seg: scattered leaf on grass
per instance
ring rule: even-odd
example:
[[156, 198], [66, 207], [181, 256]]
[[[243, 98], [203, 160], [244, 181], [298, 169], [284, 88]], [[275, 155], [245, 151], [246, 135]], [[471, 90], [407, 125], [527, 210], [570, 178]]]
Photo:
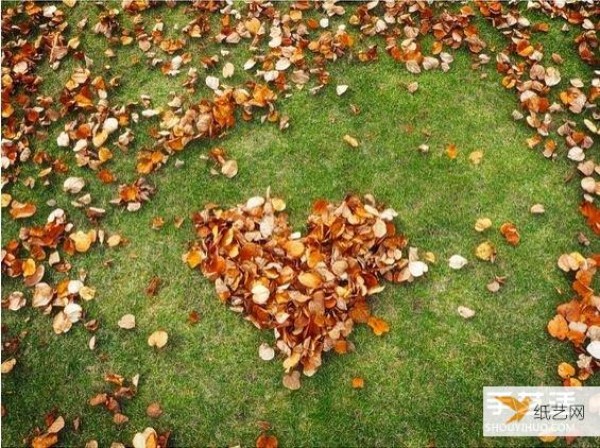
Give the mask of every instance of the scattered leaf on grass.
[[450, 144], [447, 146], [445, 151], [447, 156], [452, 160], [456, 159], [458, 155], [458, 150], [455, 144]]
[[368, 318], [367, 324], [372, 328], [374, 335], [381, 336], [389, 331], [389, 325], [382, 319], [378, 318], [374, 316]]
[[154, 402], [147, 406], [146, 412], [147, 416], [151, 418], [159, 418], [162, 414], [163, 412], [158, 402]]
[[359, 143], [357, 139], [347, 134], [343, 137], [344, 142], [345, 142], [350, 146], [354, 148], [357, 148], [359, 145]]
[[263, 360], [265, 361], [269, 361], [273, 359], [275, 355], [274, 349], [267, 344], [266, 343], [262, 343], [259, 347], [259, 357]]
[[154, 276], [150, 281], [150, 282], [146, 289], [146, 294], [151, 297], [157, 295], [158, 291], [159, 288], [162, 281], [161, 280], [158, 276]]
[[135, 328], [136, 324], [135, 320], [135, 316], [131, 314], [127, 314], [123, 316], [122, 316], [120, 320], [118, 322], [118, 326], [123, 329], [127, 329], [127, 330]]
[[508, 243], [513, 246], [517, 246], [520, 240], [520, 236], [516, 227], [513, 223], [509, 222], [505, 222], [507, 223], [502, 224], [500, 228], [500, 232]]
[[459, 306], [457, 309], [458, 314], [465, 319], [469, 319], [475, 316], [475, 311], [467, 307], [463, 306]]
[[539, 204], [534, 204], [530, 209], [530, 213], [535, 214], [533, 215], [543, 214], [545, 213], [545, 209], [543, 205], [538, 203]]
[[488, 241], [486, 241], [477, 246], [475, 253], [478, 258], [485, 261], [495, 262], [496, 250], [493, 244]]
[[491, 227], [492, 227], [492, 221], [488, 218], [480, 218], [478, 219], [477, 219], [474, 227], [477, 232], [483, 232]]
[[458, 270], [462, 269], [467, 263], [468, 265], [468, 260], [460, 255], [456, 254], [452, 256], [451, 256], [449, 260], [449, 266], [451, 269]]
[[168, 339], [168, 335], [165, 331], [159, 330], [151, 334], [148, 339], [148, 344], [149, 346], [159, 348], [159, 349], [164, 347], [167, 343]]
[[469, 157], [469, 161], [474, 165], [478, 165], [481, 163], [484, 154], [483, 151], [478, 150], [470, 153]]
[[276, 437], [274, 436], [263, 433], [257, 438], [256, 443], [256, 448], [278, 448], [278, 441]]
[[283, 385], [288, 389], [292, 390], [296, 390], [300, 389], [301, 385], [300, 380], [300, 371], [296, 370], [293, 370], [293, 371], [285, 375], [284, 376], [282, 382], [283, 380]]
[[352, 379], [352, 387], [355, 389], [360, 389], [364, 388], [364, 379], [360, 377], [356, 377]]

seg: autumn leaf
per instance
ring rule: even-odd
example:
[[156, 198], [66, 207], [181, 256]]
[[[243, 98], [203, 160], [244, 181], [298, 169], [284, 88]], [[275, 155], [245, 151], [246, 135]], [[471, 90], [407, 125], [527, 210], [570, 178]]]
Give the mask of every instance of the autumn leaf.
[[158, 276], [153, 276], [150, 281], [147, 287], [146, 288], [146, 294], [151, 297], [156, 296], [158, 292], [158, 290], [162, 281]]
[[372, 329], [374, 334], [378, 336], [381, 336], [386, 333], [389, 332], [389, 325], [383, 320], [374, 316], [372, 316], [368, 319], [367, 323], [371, 328]]
[[574, 367], [568, 363], [564, 362], [560, 364], [559, 365], [557, 371], [559, 376], [564, 379], [574, 376], [576, 372]]
[[168, 339], [168, 335], [165, 331], [159, 330], [160, 331], [156, 331], [149, 336], [148, 340], [148, 344], [149, 346], [159, 348], [159, 349], [164, 347], [167, 343]]
[[22, 219], [30, 217], [34, 215], [37, 209], [35, 205], [31, 203], [22, 203], [17, 201], [13, 199], [10, 205], [10, 210], [9, 212], [13, 219]]
[[343, 139], [347, 144], [353, 148], [357, 148], [359, 145], [359, 144], [358, 140], [354, 137], [351, 136], [347, 134], [345, 135], [344, 135]]
[[356, 377], [352, 379], [352, 387], [355, 389], [360, 389], [364, 388], [364, 379], [360, 377]]
[[493, 244], [489, 241], [485, 241], [477, 246], [475, 253], [478, 258], [484, 261], [489, 261], [494, 262], [496, 254], [496, 250]]
[[263, 433], [257, 438], [256, 443], [256, 448], [277, 448], [278, 446], [278, 441], [276, 437], [274, 436]]
[[548, 331], [551, 336], [556, 338], [562, 340], [566, 339], [568, 331], [568, 326], [566, 321], [562, 315], [558, 314], [548, 323], [547, 328]]
[[458, 155], [458, 150], [455, 144], [450, 144], [446, 147], [445, 151], [447, 156], [452, 160], [456, 159]]
[[502, 224], [500, 228], [500, 232], [508, 243], [513, 246], [517, 246], [520, 240], [520, 236], [515, 225], [511, 222], [507, 222]]

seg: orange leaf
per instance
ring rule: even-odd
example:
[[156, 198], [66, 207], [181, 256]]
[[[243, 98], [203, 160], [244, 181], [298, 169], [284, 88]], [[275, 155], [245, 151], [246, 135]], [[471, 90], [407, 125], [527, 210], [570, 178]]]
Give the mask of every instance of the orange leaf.
[[14, 199], [11, 203], [10, 215], [15, 219], [21, 219], [30, 217], [35, 214], [37, 208], [34, 204], [30, 203], [21, 203], [15, 200]]
[[500, 226], [500, 231], [508, 243], [514, 246], [517, 246], [520, 240], [520, 236], [515, 225], [509, 221], [505, 223]]
[[352, 387], [355, 389], [362, 389], [364, 386], [364, 379], [360, 377], [356, 377], [352, 379]]
[[263, 433], [257, 438], [256, 443], [256, 448], [277, 448], [278, 446], [278, 441], [276, 437], [272, 435], [268, 435]]
[[451, 144], [446, 147], [446, 153], [449, 158], [453, 160], [457, 158], [458, 154], [458, 150], [456, 146], [457, 145]]
[[563, 316], [558, 314], [547, 324], [547, 329], [550, 335], [560, 340], [564, 340], [567, 336], [568, 330], [568, 326], [567, 322]]
[[383, 320], [374, 316], [370, 316], [367, 322], [367, 323], [372, 329], [375, 335], [380, 336], [381, 336], [385, 333], [389, 332], [389, 325]]

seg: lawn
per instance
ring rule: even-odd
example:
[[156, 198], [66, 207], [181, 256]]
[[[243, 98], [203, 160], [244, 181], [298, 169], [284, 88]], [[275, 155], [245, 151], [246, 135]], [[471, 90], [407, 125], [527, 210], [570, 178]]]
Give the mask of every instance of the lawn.
[[[72, 151], [55, 143], [67, 120], [62, 118], [48, 128], [48, 139], [33, 139], [31, 147], [62, 158], [71, 166], [68, 175], [54, 174], [50, 185], [25, 186], [23, 180], [40, 172], [39, 165], [24, 163], [18, 181], [3, 189], [22, 202], [33, 201], [39, 207], [34, 217], [17, 222], [2, 208], [2, 245], [17, 237], [23, 225], [41, 224], [54, 208], [62, 207], [79, 230], [94, 227], [61, 186], [66, 176], [82, 176], [95, 206], [108, 210], [99, 227], [129, 240], [118, 248], [99, 246], [70, 258], [72, 273], [46, 272], [45, 282], [74, 278], [81, 269], [88, 273], [85, 283], [96, 289], [96, 298], [83, 304], [87, 319], [99, 320], [94, 351], [87, 346], [92, 334], [80, 323], [61, 336], [52, 331], [52, 317], [28, 306], [18, 311], [2, 310], [3, 339], [22, 334], [15, 369], [2, 377], [2, 445], [22, 446], [37, 427], [44, 429], [44, 416], [54, 409], [68, 421], [60, 436], [60, 445], [81, 446], [94, 439], [103, 447], [115, 442], [130, 444], [134, 434], [151, 425], [159, 432], [170, 431], [172, 446], [252, 446], [267, 421], [282, 446], [529, 446], [543, 443], [536, 439], [482, 438], [482, 387], [493, 385], [561, 385], [555, 366], [578, 359], [570, 345], [549, 337], [545, 327], [558, 305], [570, 298], [570, 279], [555, 266], [560, 254], [577, 250], [587, 255], [600, 250], [598, 241], [577, 210], [581, 195], [576, 167], [562, 154], [552, 161], [526, 146], [533, 130], [510, 115], [519, 107], [514, 92], [501, 86], [494, 55], [505, 46], [505, 38], [481, 16], [475, 19], [492, 62], [473, 69], [474, 56], [463, 48], [452, 53], [455, 59], [447, 73], [437, 70], [412, 74], [386, 54], [381, 39], [379, 59], [368, 64], [346, 56], [328, 66], [330, 84], [314, 95], [306, 88], [278, 94], [277, 109], [289, 118], [289, 128], [281, 131], [275, 122], [239, 121], [220, 138], [195, 140], [159, 171], [146, 176], [158, 193], [134, 214], [108, 203], [116, 194], [116, 185], [104, 185], [89, 168], [77, 168]], [[292, 226], [302, 232], [315, 199], [339, 202], [349, 193], [368, 194], [397, 211], [396, 225], [421, 252], [430, 251], [437, 257], [425, 276], [408, 285], [386, 284], [385, 290], [371, 299], [373, 313], [389, 322], [390, 332], [379, 338], [365, 325], [358, 325], [350, 337], [357, 350], [344, 356], [326, 354], [321, 369], [295, 392], [282, 387], [281, 355], [267, 363], [257, 356], [262, 342], [274, 345], [273, 333], [255, 328], [220, 302], [210, 281], [180, 260], [194, 236], [190, 214], [213, 202], [227, 208], [268, 191], [285, 199]], [[107, 39], [90, 31], [101, 9], [81, 2], [71, 8], [60, 5], [68, 17], [67, 39], [78, 34], [84, 54], [94, 60], [94, 75], [121, 76], [121, 85], [110, 92], [111, 106], [139, 100], [141, 93], [151, 96], [154, 107], [166, 104], [174, 91], [192, 102], [212, 94], [204, 82], [206, 75], [220, 76], [223, 63], [231, 60], [237, 72], [226, 82], [233, 86], [254, 78], [241, 68], [249, 54], [248, 42], [222, 46], [207, 39], [191, 40], [192, 63], [172, 78], [149, 65], [139, 47], [110, 44], [117, 57], [106, 57]], [[572, 42], [577, 29], [562, 33], [563, 21], [520, 7], [531, 22], [548, 21], [551, 31], [534, 35], [548, 53], [557, 52], [566, 60], [560, 68], [564, 85], [575, 76], [589, 83], [593, 70], [578, 58]], [[130, 422], [117, 426], [108, 411], [88, 405], [89, 398], [106, 390], [105, 374], [140, 375], [138, 393], [122, 407]], [[136, 180], [136, 153], [155, 144], [151, 134], [158, 121], [142, 120], [131, 126], [136, 135], [127, 152], [116, 151], [109, 165], [119, 184]], [[43, 61], [38, 70], [44, 80], [39, 92], [57, 98], [72, 71], [82, 63], [68, 55], [56, 71]], [[183, 8], [161, 5], [142, 13], [146, 24], [161, 16], [167, 36], [180, 36], [179, 30], [195, 16]], [[239, 164], [239, 174], [232, 179], [210, 172], [217, 164], [206, 156], [217, 145]], [[497, 228], [506, 221], [515, 222], [522, 237], [518, 247], [508, 245]], [[484, 240], [492, 241], [498, 251], [495, 263], [478, 260], [473, 251]], [[10, 278], [2, 273], [2, 298], [16, 289], [32, 296], [20, 278]], [[168, 345], [158, 351], [148, 346], [147, 337], [158, 328], [169, 332]], [[188, 93], [181, 85], [190, 66], [197, 66], [200, 78], [196, 92]], [[458, 253], [470, 260], [459, 272], [449, 268], [448, 259]], [[473, 229], [476, 219], [490, 217], [494, 226], [482, 235]], [[200, 65], [199, 57], [219, 54], [220, 62], [209, 71]], [[119, 329], [117, 321], [128, 313], [136, 316], [134, 330]], [[495, 294], [485, 288], [495, 276], [506, 276], [506, 284]], [[164, 413], [157, 420], [146, 415], [147, 405], [158, 401]], [[149, 296], [145, 291], [154, 275], [162, 280], [156, 296]], [[460, 305], [476, 310], [476, 316], [466, 321], [456, 312]], [[530, 207], [539, 202], [546, 208], [543, 215], [530, 214]], [[576, 242], [581, 231], [592, 241], [585, 249]], [[348, 134], [360, 140], [357, 148], [350, 147], [342, 138]], [[473, 150], [484, 152], [480, 165], [468, 159]], [[445, 151], [450, 143], [458, 147], [458, 157], [450, 159]], [[352, 389], [353, 377], [365, 378], [364, 389]], [[87, 28], [79, 33], [73, 24], [88, 16]], [[575, 446], [594, 446], [599, 440], [580, 439]], [[161, 230], [151, 228], [155, 217], [165, 219]], [[187, 317], [195, 310], [201, 318], [192, 326]], [[337, 84], [349, 85], [347, 93], [337, 96]], [[131, 16], [121, 13], [123, 27], [131, 26]], [[361, 38], [358, 45], [365, 47], [376, 38]], [[411, 94], [406, 87], [416, 81], [420, 88]], [[584, 384], [600, 386], [597, 375]], [[79, 416], [81, 424], [75, 431], [70, 423]], [[330, 24], [344, 23], [350, 11]], [[173, 223], [178, 217], [186, 218], [179, 229]], [[226, 47], [232, 54], [223, 58], [219, 51]], [[587, 153], [597, 156], [597, 142]], [[15, 3], [3, 2], [3, 13]], [[459, 7], [440, 3], [438, 9]], [[427, 153], [417, 149], [427, 143]]]

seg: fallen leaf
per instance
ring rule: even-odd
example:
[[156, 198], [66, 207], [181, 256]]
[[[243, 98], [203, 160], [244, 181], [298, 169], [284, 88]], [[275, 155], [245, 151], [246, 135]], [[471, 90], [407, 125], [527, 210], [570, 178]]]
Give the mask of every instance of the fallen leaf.
[[135, 328], [136, 324], [135, 320], [135, 316], [131, 314], [127, 314], [122, 316], [120, 320], [118, 322], [118, 326], [123, 329], [127, 329], [127, 330]]
[[530, 213], [535, 214], [543, 214], [545, 213], [545, 209], [543, 205], [541, 204], [534, 204], [530, 209]]
[[132, 441], [133, 448], [158, 448], [158, 436], [156, 432], [153, 428], [147, 427], [144, 431], [140, 433], [136, 433]]
[[344, 134], [343, 141], [345, 142], [350, 146], [354, 148], [357, 148], [359, 145], [359, 143], [357, 139], [347, 134], [345, 136]]
[[364, 379], [360, 377], [356, 377], [352, 379], [352, 387], [355, 389], [360, 389], [364, 388]]
[[259, 347], [259, 357], [263, 360], [265, 361], [269, 361], [273, 359], [275, 355], [274, 349], [267, 344], [266, 343], [262, 343]]
[[162, 414], [163, 412], [158, 402], [154, 402], [147, 406], [146, 412], [147, 416], [151, 418], [159, 418]]
[[337, 85], [336, 88], [336, 92], [338, 96], [340, 96], [344, 94], [347, 91], [348, 87], [347, 85]]
[[227, 177], [228, 178], [232, 178], [236, 176], [238, 172], [238, 166], [236, 161], [232, 159], [230, 159], [225, 162], [221, 167], [221, 173]]
[[12, 358], [1, 363], [1, 374], [6, 374], [10, 373], [13, 369], [17, 362], [16, 358]]
[[559, 364], [557, 371], [559, 376], [564, 379], [574, 376], [576, 372], [574, 367], [568, 363], [564, 362], [563, 362]]
[[447, 156], [452, 160], [456, 159], [458, 155], [458, 150], [455, 144], [450, 144], [447, 146], [445, 151]]
[[370, 316], [367, 322], [367, 324], [372, 328], [374, 335], [381, 336], [389, 331], [389, 325], [382, 319], [378, 318], [374, 316]]
[[479, 165], [481, 162], [483, 158], [483, 151], [478, 150], [470, 153], [469, 157], [469, 161], [474, 165]]
[[159, 349], [164, 347], [167, 343], [168, 339], [168, 335], [165, 331], [159, 330], [151, 334], [148, 339], [148, 344], [149, 346], [159, 348]]
[[488, 218], [480, 218], [478, 219], [477, 219], [474, 227], [477, 232], [483, 232], [491, 227], [492, 227], [492, 221]]
[[150, 281], [146, 289], [146, 294], [151, 297], [157, 295], [159, 287], [162, 281], [158, 276], [154, 276]]
[[520, 240], [520, 236], [515, 225], [511, 222], [507, 222], [502, 224], [500, 228], [500, 232], [504, 237], [509, 244], [513, 246], [517, 246]]
[[31, 203], [22, 203], [17, 201], [13, 199], [10, 205], [10, 210], [9, 212], [13, 219], [22, 219], [30, 217], [34, 215], [37, 209], [35, 205]]
[[494, 262], [496, 254], [496, 250], [493, 244], [488, 241], [486, 241], [477, 246], [475, 253], [478, 258], [485, 261], [489, 261]]
[[268, 435], [264, 433], [263, 433], [257, 438], [256, 443], [256, 448], [278, 448], [278, 441], [276, 437], [272, 435]]
[[567, 336], [568, 330], [568, 325], [565, 319], [562, 315], [558, 314], [547, 324], [547, 329], [550, 335], [560, 340], [564, 340]]
[[85, 186], [85, 182], [83, 178], [79, 177], [69, 177], [64, 181], [63, 186], [63, 191], [72, 194], [76, 194], [80, 192]]
[[467, 263], [468, 265], [468, 260], [460, 255], [456, 254], [456, 255], [451, 256], [449, 260], [449, 266], [451, 269], [458, 270], [462, 269]]
[[284, 375], [283, 380], [283, 384], [287, 389], [292, 390], [296, 390], [300, 389], [301, 385], [300, 380], [300, 373], [298, 370], [294, 370], [288, 374]]
[[475, 311], [467, 307], [463, 306], [459, 306], [457, 309], [458, 314], [463, 318], [465, 319], [469, 319], [475, 316]]

